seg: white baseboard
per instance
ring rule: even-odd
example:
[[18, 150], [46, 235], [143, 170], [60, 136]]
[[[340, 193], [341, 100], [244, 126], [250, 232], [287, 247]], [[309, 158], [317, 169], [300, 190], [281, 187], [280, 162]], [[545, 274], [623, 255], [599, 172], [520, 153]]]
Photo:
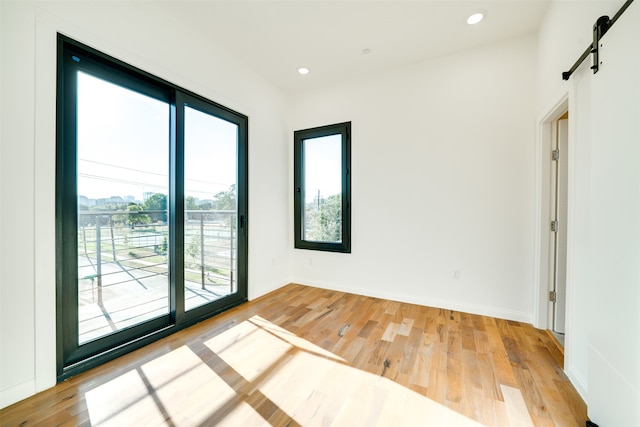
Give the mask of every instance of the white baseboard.
[[6, 389], [0, 390], [0, 409], [4, 408], [22, 400], [35, 394], [35, 379], [31, 379], [31, 380], [12, 386]]
[[365, 289], [343, 285], [342, 286], [331, 283], [324, 283], [311, 280], [300, 279], [293, 282], [296, 283], [332, 290], [385, 299], [401, 302], [450, 310], [486, 316], [532, 324], [533, 322], [533, 317], [532, 313], [521, 312], [513, 310], [508, 310], [499, 308], [453, 301], [435, 299], [422, 296], [406, 295], [390, 292], [371, 291], [370, 289]]
[[585, 379], [581, 377], [579, 373], [571, 366], [570, 366], [565, 369], [565, 373], [574, 387], [585, 403], [588, 403], [588, 385]]

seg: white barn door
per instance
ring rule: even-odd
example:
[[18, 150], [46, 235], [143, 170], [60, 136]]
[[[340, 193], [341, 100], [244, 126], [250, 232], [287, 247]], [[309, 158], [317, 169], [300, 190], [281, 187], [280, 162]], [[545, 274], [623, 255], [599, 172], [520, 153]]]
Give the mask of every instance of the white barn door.
[[589, 221], [591, 278], [589, 285], [589, 348], [588, 409], [590, 418], [601, 426], [640, 426], [640, 3], [636, 0], [601, 39], [599, 72], [591, 77], [591, 143], [589, 195]]

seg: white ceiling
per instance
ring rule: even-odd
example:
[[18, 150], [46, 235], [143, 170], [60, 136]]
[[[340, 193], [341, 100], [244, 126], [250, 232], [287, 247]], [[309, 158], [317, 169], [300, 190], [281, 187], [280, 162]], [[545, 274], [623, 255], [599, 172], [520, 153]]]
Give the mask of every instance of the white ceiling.
[[[186, 20], [202, 39], [203, 43], [213, 43], [225, 49], [277, 86], [289, 93], [324, 86], [341, 80], [350, 79], [385, 69], [406, 65], [445, 54], [531, 33], [537, 30], [549, 4], [549, 0], [423, 0], [401, 1], [345, 0], [326, 1], [310, 0], [237, 0], [229, 1], [172, 1], [163, 4], [174, 17]], [[488, 11], [486, 19], [477, 26], [466, 25], [466, 18], [479, 8]], [[312, 71], [305, 77], [297, 73], [298, 67], [307, 67]], [[371, 54], [362, 54], [363, 49], [371, 49]]]

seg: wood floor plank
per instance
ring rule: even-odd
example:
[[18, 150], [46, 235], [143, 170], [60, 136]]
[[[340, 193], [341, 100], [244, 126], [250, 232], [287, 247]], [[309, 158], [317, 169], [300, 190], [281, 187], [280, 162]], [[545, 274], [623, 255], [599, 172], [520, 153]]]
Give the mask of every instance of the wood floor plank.
[[433, 362], [434, 342], [425, 338], [426, 336], [423, 332], [422, 337], [422, 345], [418, 347], [416, 358], [413, 365], [413, 369], [411, 372], [411, 376], [413, 384], [425, 390], [425, 396], [430, 383], [430, 375]]
[[447, 401], [454, 403], [458, 403], [462, 401], [463, 397], [463, 383], [461, 362], [458, 358], [447, 357], [447, 386], [446, 397]]
[[273, 292], [122, 357], [64, 381], [53, 388], [0, 410], [0, 426], [56, 425], [69, 426], [137, 425], [322, 426], [454, 425], [465, 426], [544, 425], [570, 426], [585, 425], [587, 408], [562, 371], [557, 348], [545, 333], [523, 323], [292, 284]]
[[400, 325], [396, 323], [390, 322], [387, 326], [383, 335], [381, 338], [381, 340], [389, 342], [393, 342], [400, 326]]
[[514, 372], [519, 383], [521, 394], [528, 396], [525, 401], [530, 414], [540, 420], [549, 420], [552, 418], [545, 401], [542, 397], [541, 392], [533, 377], [528, 369], [523, 369], [518, 367], [514, 367]]
[[502, 386], [501, 388], [505, 401], [505, 405], [508, 421], [509, 419], [509, 426], [518, 427], [528, 427], [534, 425], [532, 421], [531, 416], [528, 411], [526, 402], [521, 391], [515, 388], [507, 386]]
[[505, 385], [513, 387], [517, 387], [517, 383], [509, 357], [504, 346], [502, 338], [498, 330], [496, 325], [492, 323], [492, 319], [486, 319], [485, 326], [491, 350], [491, 361], [499, 384]]
[[484, 329], [484, 324], [483, 326], [483, 330], [474, 330], [475, 347], [475, 351], [480, 354], [490, 354], [491, 349], [487, 333]]
[[430, 380], [427, 397], [442, 404], [446, 404], [446, 394], [448, 386], [447, 365], [447, 357], [448, 353], [445, 346], [444, 348], [441, 343], [438, 343], [433, 353], [433, 361], [431, 369]]
[[465, 350], [469, 350], [475, 352], [476, 350], [476, 342], [475, 331], [472, 326], [462, 325], [462, 348]]
[[500, 387], [500, 384], [495, 373], [495, 368], [491, 363], [489, 354], [480, 353], [475, 356], [477, 356], [478, 371], [481, 379], [482, 385], [483, 395], [490, 399], [503, 402], [504, 400]]
[[556, 388], [561, 397], [561, 401], [564, 407], [563, 413], [566, 414], [569, 419], [583, 419], [587, 420], [587, 406], [571, 383], [567, 380], [565, 374], [563, 376], [555, 380]]
[[[411, 374], [416, 363], [416, 359], [423, 340], [423, 330], [418, 328], [412, 328], [411, 331], [407, 337], [406, 343], [404, 349], [404, 355], [401, 361], [401, 365], [400, 369], [401, 373], [407, 374]], [[410, 380], [409, 384], [412, 382]]]
[[[478, 354], [472, 351], [463, 349], [462, 353], [461, 366], [463, 373], [462, 377], [464, 386], [468, 388], [471, 387], [476, 390], [483, 390], [482, 372]], [[470, 391], [474, 392], [471, 388]]]

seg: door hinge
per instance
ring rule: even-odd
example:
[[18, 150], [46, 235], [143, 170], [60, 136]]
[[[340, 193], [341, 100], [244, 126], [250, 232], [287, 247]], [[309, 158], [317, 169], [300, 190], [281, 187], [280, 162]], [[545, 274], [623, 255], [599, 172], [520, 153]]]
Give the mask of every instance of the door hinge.
[[556, 291], [550, 291], [549, 294], [549, 301], [555, 303], [556, 301], [557, 296]]
[[552, 232], [558, 232], [559, 225], [557, 220], [553, 220], [555, 221], [551, 221], [550, 226]]
[[551, 154], [552, 161], [556, 161], [560, 159], [559, 158], [560, 153], [558, 149], [554, 150], [553, 150]]

